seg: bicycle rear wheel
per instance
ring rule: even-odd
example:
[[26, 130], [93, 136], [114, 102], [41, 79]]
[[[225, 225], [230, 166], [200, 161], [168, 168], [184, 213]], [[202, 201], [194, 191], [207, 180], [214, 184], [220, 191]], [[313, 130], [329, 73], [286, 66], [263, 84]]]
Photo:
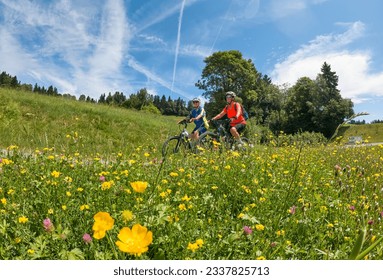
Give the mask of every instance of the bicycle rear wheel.
[[170, 154], [178, 154], [176, 153], [182, 154], [186, 154], [187, 152], [190, 148], [190, 143], [186, 142], [183, 140], [178, 136], [174, 136], [169, 138], [164, 142], [162, 149], [162, 156], [164, 157]]
[[231, 149], [234, 150], [242, 151], [246, 151], [253, 147], [252, 143], [251, 142], [248, 138], [244, 137], [241, 137], [241, 142], [242, 140], [243, 144], [239, 144], [234, 141], [231, 144]]
[[196, 149], [197, 153], [199, 150], [203, 150], [216, 151], [220, 150], [220, 146], [221, 144], [219, 139], [219, 135], [213, 132], [208, 131], [201, 134], [197, 143]]

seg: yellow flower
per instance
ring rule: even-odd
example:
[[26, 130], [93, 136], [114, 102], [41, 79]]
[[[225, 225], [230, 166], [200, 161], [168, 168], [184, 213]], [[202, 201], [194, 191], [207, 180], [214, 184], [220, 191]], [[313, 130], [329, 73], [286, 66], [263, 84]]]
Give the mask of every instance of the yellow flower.
[[6, 205], [7, 203], [7, 199], [5, 198], [3, 198], [0, 200], [3, 205]]
[[57, 178], [59, 177], [61, 173], [57, 171], [52, 171], [51, 174], [52, 177]]
[[179, 208], [181, 211], [185, 211], [186, 209], [186, 208], [185, 204], [181, 204], [180, 203]]
[[199, 248], [197, 244], [195, 243], [190, 243], [189, 241], [187, 249], [192, 250], [190, 251], [194, 252]]
[[138, 181], [134, 182], [130, 182], [130, 184], [134, 191], [139, 193], [143, 193], [146, 189], [148, 185], [148, 183], [143, 181]]
[[125, 222], [129, 221], [133, 219], [133, 214], [132, 212], [128, 210], [123, 210], [121, 214], [122, 218]]
[[201, 248], [204, 243], [202, 239], [197, 239], [195, 243], [190, 243], [189, 241], [187, 249], [192, 250], [190, 251], [194, 252], [198, 249]]
[[191, 199], [191, 197], [188, 197], [186, 194], [183, 198], [182, 196], [182, 201], [190, 201]]
[[61, 206], [62, 210], [65, 210], [63, 211], [67, 210], [67, 206], [66, 205], [63, 205]]
[[49, 209], [48, 210], [48, 214], [53, 214], [54, 212], [55, 211], [51, 208]]
[[80, 206], [80, 211], [89, 210], [90, 209], [89, 205], [85, 204]]
[[260, 256], [255, 259], [257, 260], [265, 260], [267, 259], [263, 256]]
[[102, 183], [101, 188], [102, 190], [106, 190], [111, 188], [114, 183], [114, 181], [106, 181]]
[[197, 247], [202, 247], [202, 246], [204, 243], [202, 239], [197, 239], [195, 243], [199, 246]]
[[94, 232], [93, 237], [97, 239], [101, 239], [105, 237], [106, 231], [112, 229], [114, 224], [114, 220], [110, 215], [109, 213], [105, 212], [98, 212], [98, 213], [94, 215], [94, 218], [95, 222], [92, 228]]
[[175, 172], [171, 172], [169, 175], [172, 177], [177, 177], [178, 175], [179, 174]]
[[2, 165], [8, 165], [12, 163], [12, 160], [11, 160], [4, 158], [3, 158], [1, 162]]
[[119, 241], [116, 241], [115, 243], [121, 251], [134, 255], [139, 256], [143, 253], [148, 252], [148, 247], [152, 242], [152, 232], [147, 230], [147, 228], [139, 224], [135, 224], [131, 229], [127, 227], [123, 227], [120, 231], [118, 235]]
[[121, 175], [128, 176], [129, 172], [128, 170], [123, 170], [122, 172], [121, 170]]
[[257, 231], [262, 231], [266, 228], [261, 224], [257, 224], [255, 227]]
[[24, 223], [28, 222], [28, 218], [24, 216], [22, 216], [18, 218], [18, 222], [20, 223]]

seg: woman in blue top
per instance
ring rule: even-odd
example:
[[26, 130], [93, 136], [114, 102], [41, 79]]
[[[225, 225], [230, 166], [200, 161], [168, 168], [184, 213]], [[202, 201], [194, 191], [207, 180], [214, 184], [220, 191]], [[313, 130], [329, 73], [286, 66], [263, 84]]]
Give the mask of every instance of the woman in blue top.
[[200, 105], [200, 99], [195, 97], [192, 101], [193, 105], [193, 109], [191, 111], [189, 115], [186, 119], [190, 122], [194, 122], [195, 126], [195, 127], [191, 133], [191, 139], [196, 141], [197, 140], [198, 140], [200, 134], [204, 133], [206, 130], [204, 123], [203, 117], [207, 116], [206, 115], [205, 111]]

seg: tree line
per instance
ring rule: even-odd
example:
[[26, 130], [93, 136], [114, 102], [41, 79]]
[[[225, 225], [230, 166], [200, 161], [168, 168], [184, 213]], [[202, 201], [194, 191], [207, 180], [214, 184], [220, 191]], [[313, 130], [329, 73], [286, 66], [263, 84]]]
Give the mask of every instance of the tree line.
[[[103, 92], [97, 101], [92, 97], [81, 94], [79, 97], [78, 101], [94, 103], [105, 104], [112, 106], [117, 106], [129, 109], [141, 110], [157, 114], [182, 116], [187, 115], [192, 107], [190, 102], [187, 104], [183, 99], [179, 98], [174, 100], [170, 97], [153, 95], [149, 94], [147, 90], [144, 88], [135, 93], [131, 93], [128, 97], [124, 95], [124, 93], [116, 91], [113, 95], [110, 91], [107, 95]], [[46, 88], [43, 86], [22, 83], [18, 81], [17, 76], [13, 76], [3, 71], [0, 75], [0, 86], [5, 87], [19, 89], [28, 92], [58, 97], [62, 97], [77, 100], [76, 96], [67, 93], [63, 94], [59, 93], [56, 87], [50, 86]]]
[[[350, 99], [342, 98], [338, 85], [339, 78], [328, 63], [324, 62], [315, 79], [304, 77], [299, 78], [294, 85], [275, 85], [270, 78], [257, 70], [252, 60], [243, 58], [241, 52], [236, 50], [216, 52], [204, 59], [205, 66], [202, 71], [200, 79], [195, 83], [196, 87], [203, 91], [202, 95], [207, 101], [204, 106], [209, 118], [220, 112], [225, 105], [225, 91], [233, 91], [237, 93], [238, 101], [241, 102], [257, 125], [266, 127], [277, 135], [281, 132], [289, 134], [295, 134], [301, 132], [315, 132], [323, 134], [327, 138], [331, 137], [339, 124], [354, 115], [353, 104]], [[131, 109], [141, 110], [158, 114], [183, 116], [188, 114], [192, 108], [192, 104], [179, 98], [174, 100], [170, 97], [149, 94], [147, 90], [143, 88], [127, 96], [120, 92], [102, 94], [97, 101], [83, 94], [79, 96], [79, 101], [103, 104]], [[4, 72], [0, 76], [0, 85], [20, 88], [38, 93], [75, 99], [77, 98], [69, 94], [61, 94], [52, 86], [47, 88], [22, 84], [16, 78]]]

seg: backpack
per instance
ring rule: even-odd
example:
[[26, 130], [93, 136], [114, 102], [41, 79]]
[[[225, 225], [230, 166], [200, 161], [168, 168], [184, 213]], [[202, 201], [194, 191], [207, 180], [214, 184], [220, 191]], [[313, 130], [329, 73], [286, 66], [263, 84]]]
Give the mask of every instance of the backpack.
[[[237, 102], [233, 103], [235, 104], [238, 103], [241, 107], [242, 112], [242, 116], [243, 116], [245, 120], [248, 120], [249, 119], [249, 115], [245, 108], [242, 106], [243, 105]], [[238, 107], [234, 106], [235, 110], [236, 110], [236, 108]], [[227, 110], [227, 107], [226, 108]]]

